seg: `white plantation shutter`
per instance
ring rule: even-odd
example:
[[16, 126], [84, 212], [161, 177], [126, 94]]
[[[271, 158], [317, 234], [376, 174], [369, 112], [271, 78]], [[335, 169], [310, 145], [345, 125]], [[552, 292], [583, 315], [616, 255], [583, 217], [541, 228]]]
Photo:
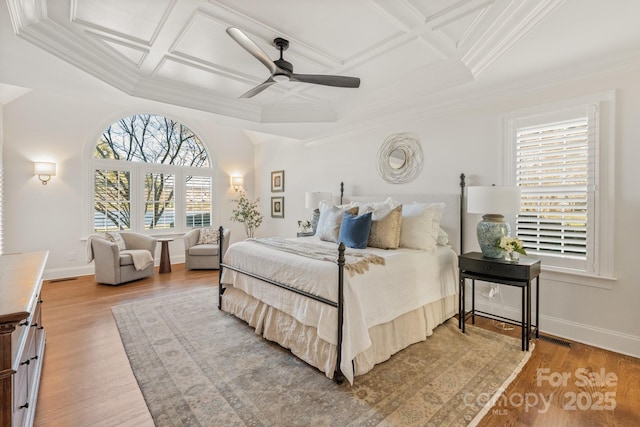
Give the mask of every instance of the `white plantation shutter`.
[[116, 121], [103, 131], [92, 151], [89, 160], [91, 189], [89, 198], [92, 202], [89, 232], [104, 232], [112, 230], [130, 230], [143, 233], [156, 234], [171, 232], [182, 233], [192, 228], [216, 223], [213, 195], [214, 177], [217, 172], [202, 141], [186, 126], [163, 116], [144, 114], [136, 114]]
[[554, 122], [516, 128], [515, 172], [516, 184], [521, 188], [521, 210], [516, 223], [518, 237], [523, 240], [528, 253], [538, 256], [561, 259], [563, 266], [585, 270], [592, 264], [594, 232], [595, 204], [596, 109], [593, 105], [586, 108], [581, 116]]
[[212, 179], [208, 176], [201, 176], [187, 175], [185, 183], [186, 190], [185, 194], [186, 198], [185, 202], [186, 210], [186, 227], [196, 227], [211, 226], [212, 196]]

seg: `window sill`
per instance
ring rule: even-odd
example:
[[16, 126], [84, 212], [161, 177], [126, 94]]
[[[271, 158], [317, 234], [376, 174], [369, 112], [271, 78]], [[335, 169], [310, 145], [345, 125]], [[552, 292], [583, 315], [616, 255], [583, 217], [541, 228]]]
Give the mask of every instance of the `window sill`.
[[596, 275], [578, 271], [556, 267], [544, 266], [542, 266], [541, 278], [566, 283], [599, 288], [604, 289], [613, 289], [613, 285], [618, 279], [614, 277]]

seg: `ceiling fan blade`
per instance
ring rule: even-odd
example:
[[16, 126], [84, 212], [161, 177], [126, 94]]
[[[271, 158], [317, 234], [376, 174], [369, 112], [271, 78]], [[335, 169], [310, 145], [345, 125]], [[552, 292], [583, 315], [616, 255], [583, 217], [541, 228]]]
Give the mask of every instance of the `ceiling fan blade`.
[[355, 77], [328, 75], [295, 74], [293, 72], [290, 76], [290, 80], [293, 81], [317, 84], [322, 85], [338, 87], [354, 88], [358, 88], [360, 84], [360, 79]]
[[276, 73], [279, 69], [272, 59], [254, 42], [243, 32], [239, 29], [234, 27], [230, 27], [225, 30], [231, 37], [247, 51], [265, 65], [269, 70], [271, 74]]
[[250, 98], [260, 93], [266, 89], [270, 86], [276, 83], [277, 82], [270, 77], [266, 80], [266, 81], [248, 91], [239, 97], [240, 98]]

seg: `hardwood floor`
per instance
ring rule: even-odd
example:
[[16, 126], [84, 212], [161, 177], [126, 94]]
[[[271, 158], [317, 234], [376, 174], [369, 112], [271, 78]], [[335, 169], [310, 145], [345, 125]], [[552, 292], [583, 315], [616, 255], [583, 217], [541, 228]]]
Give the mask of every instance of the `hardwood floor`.
[[[178, 293], [184, 290], [215, 286], [218, 279], [217, 271], [187, 271], [179, 264], [172, 266], [172, 273], [159, 275], [120, 286], [97, 285], [91, 275], [68, 281], [45, 282], [43, 286], [43, 323], [47, 332], [47, 342], [35, 422], [35, 426], [154, 426], [125, 354], [111, 311], [112, 306], [139, 300]], [[567, 347], [543, 340], [535, 340], [536, 347], [530, 360], [523, 370], [481, 422], [480, 426], [631, 426], [640, 425], [640, 360], [578, 343]], [[605, 381], [584, 381], [586, 375], [605, 372]], [[488, 319], [479, 319], [478, 326], [498, 331]], [[519, 328], [505, 333], [519, 337]], [[559, 380], [564, 375], [567, 379], [566, 384]], [[552, 403], [543, 404], [541, 398]], [[581, 382], [591, 382], [581, 387]]]
[[41, 384], [36, 410], [35, 426], [153, 426], [152, 420], [132, 372], [111, 312], [113, 306], [142, 299], [167, 295], [193, 289], [217, 285], [218, 279], [217, 271], [186, 271], [180, 263], [172, 266], [172, 273], [159, 275], [157, 271], [153, 277], [118, 286], [99, 285], [95, 283], [93, 276], [84, 276], [72, 281], [45, 282], [42, 289], [43, 309], [43, 324], [47, 332], [47, 338]]

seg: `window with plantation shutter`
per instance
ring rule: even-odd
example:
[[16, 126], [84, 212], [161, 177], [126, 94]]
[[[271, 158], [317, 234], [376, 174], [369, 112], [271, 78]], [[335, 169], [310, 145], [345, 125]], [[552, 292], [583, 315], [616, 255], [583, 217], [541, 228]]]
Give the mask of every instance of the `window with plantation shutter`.
[[186, 227], [193, 227], [212, 226], [210, 214], [211, 210], [211, 177], [203, 176], [196, 176], [188, 175], [186, 179]]
[[93, 185], [91, 195], [92, 223], [89, 227], [91, 233], [118, 230], [130, 230], [149, 234], [180, 233], [195, 227], [212, 224], [214, 168], [204, 145], [194, 133], [184, 125], [167, 117], [151, 114], [136, 114], [116, 121], [103, 131], [101, 136], [93, 148], [91, 163]]
[[610, 92], [523, 110], [509, 114], [504, 122], [505, 184], [518, 186], [521, 191], [520, 213], [510, 221], [518, 236], [524, 243], [527, 254], [541, 259], [543, 268], [551, 272], [583, 276], [582, 282], [598, 286], [613, 278], [613, 219], [614, 207], [613, 140], [613, 119], [614, 93]]
[[517, 233], [529, 253], [564, 258], [574, 266], [584, 269], [590, 253], [588, 249], [593, 242], [592, 229], [588, 220], [593, 217], [594, 181], [594, 132], [590, 132], [590, 123], [594, 127], [594, 118], [583, 117], [540, 125], [516, 128], [516, 184], [521, 190], [521, 209], [516, 222]]

